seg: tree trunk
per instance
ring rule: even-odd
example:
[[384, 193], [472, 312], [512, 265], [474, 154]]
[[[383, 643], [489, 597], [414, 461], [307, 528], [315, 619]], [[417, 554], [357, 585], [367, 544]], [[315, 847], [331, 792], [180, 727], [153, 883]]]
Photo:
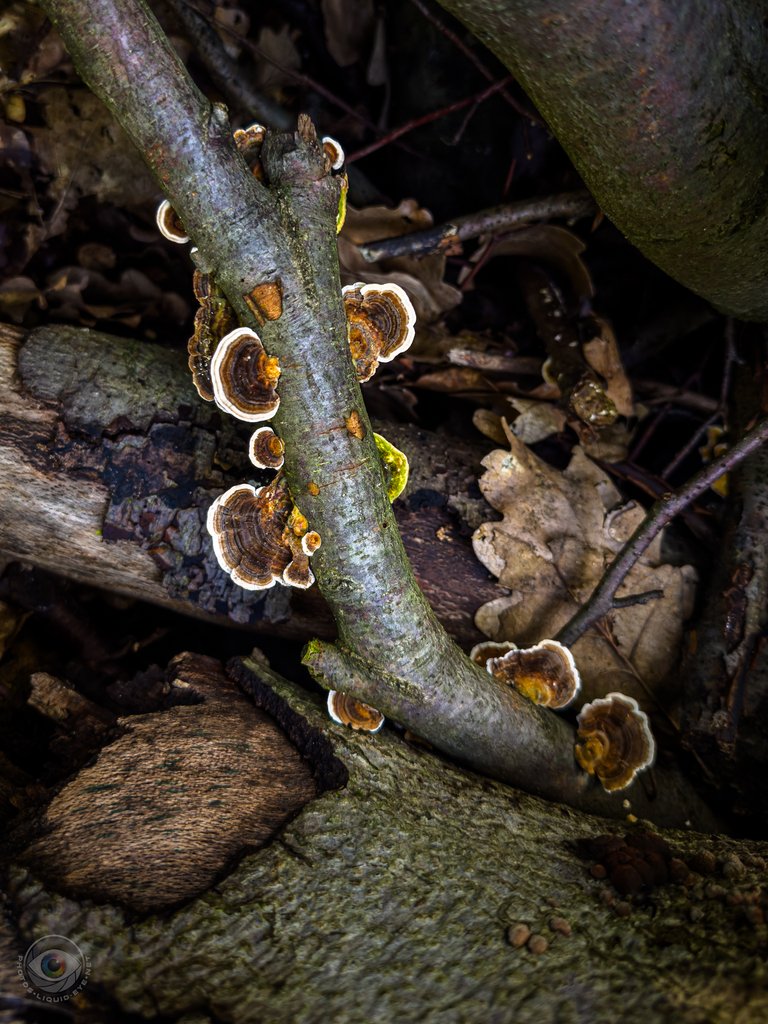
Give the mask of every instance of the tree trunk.
[[725, 312], [743, 319], [768, 320], [768, 213], [765, 153], [768, 142], [768, 77], [768, 4], [741, 0], [690, 4], [666, 0], [648, 4], [613, 0], [440, 0], [515, 74], [545, 118], [606, 214], [651, 261]]
[[[206, 508], [227, 488], [248, 478], [264, 483], [269, 475], [253, 468], [246, 455], [249, 428], [197, 398], [181, 353], [89, 331], [58, 326], [36, 330], [26, 339], [17, 329], [0, 326], [0, 553], [100, 587], [161, 604], [189, 615], [201, 615], [282, 636], [334, 635], [330, 614], [315, 588], [305, 593], [279, 586], [258, 593], [236, 586], [216, 564], [205, 524]], [[472, 622], [476, 608], [499, 591], [473, 554], [468, 536], [492, 513], [476, 487], [484, 447], [452, 441], [448, 455], [444, 439], [407, 425], [379, 425], [386, 437], [410, 454], [410, 484], [394, 508], [415, 572], [439, 618], [461, 644], [468, 646], [483, 638]]]
[[[66, 871], [53, 864], [42, 881], [18, 859], [10, 870], [8, 891], [19, 953], [36, 937], [57, 932], [77, 942], [93, 964], [82, 1000], [97, 1017], [100, 1004], [151, 1019], [279, 1024], [331, 1020], [338, 1024], [444, 1021], [485, 1024], [515, 1020], [698, 1024], [763, 1021], [768, 1013], [763, 961], [766, 946], [764, 868], [768, 845], [679, 832], [664, 834], [676, 854], [710, 878], [676, 865], [678, 883], [661, 885], [624, 899], [577, 855], [577, 841], [606, 832], [606, 822], [535, 798], [454, 767], [388, 730], [371, 737], [331, 724], [320, 702], [252, 660], [234, 661], [227, 671], [262, 709], [273, 715], [310, 764], [320, 795], [306, 803], [291, 823], [234, 867], [226, 866], [217, 885], [160, 916], [123, 908], [106, 899], [94, 829], [100, 812], [110, 833], [130, 826], [132, 841], [152, 831], [157, 798], [173, 777], [172, 763], [160, 768], [139, 802], [145, 822], [136, 817], [130, 774], [125, 776], [111, 815], [94, 801], [87, 829], [75, 814], [59, 820], [69, 839], [69, 861], [89, 883], [77, 898], [57, 893]], [[161, 895], [171, 869], [148, 841], [140, 867], [147, 892]], [[203, 787], [188, 815], [204, 834], [214, 814]], [[226, 791], [216, 790], [223, 816], [230, 811]], [[162, 713], [154, 716], [159, 736], [164, 730]]]

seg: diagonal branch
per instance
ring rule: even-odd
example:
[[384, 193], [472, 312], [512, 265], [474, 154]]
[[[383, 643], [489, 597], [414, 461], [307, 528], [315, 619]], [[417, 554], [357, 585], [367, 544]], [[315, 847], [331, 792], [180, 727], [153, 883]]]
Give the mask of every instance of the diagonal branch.
[[[386, 494], [382, 470], [349, 351], [334, 238], [340, 182], [325, 173], [322, 153], [309, 120], [301, 117], [297, 134], [268, 135], [261, 155], [271, 187], [257, 183], [233, 146], [224, 108], [210, 105], [197, 89], [142, 0], [43, 0], [44, 8], [61, 33], [81, 75], [112, 110], [146, 160], [198, 248], [197, 265], [213, 274], [244, 324], [257, 330], [268, 352], [280, 358], [280, 405], [274, 424], [285, 444], [285, 473], [293, 498], [324, 542], [313, 563], [319, 585], [335, 616], [339, 642], [316, 652], [323, 660], [312, 668], [326, 684], [340, 689], [339, 681], [458, 760], [538, 794], [599, 812], [621, 815], [623, 794], [609, 795], [576, 767], [572, 727], [499, 684], [465, 658], [440, 626], [413, 578]], [[693, 793], [672, 778], [658, 786], [659, 799], [649, 800], [641, 783], [627, 791], [636, 813], [676, 823], [689, 818], [711, 824]], [[246, 300], [260, 284], [280, 285], [283, 311], [277, 320], [258, 325]], [[363, 438], [345, 428], [353, 411], [365, 427]]]
[[573, 645], [580, 636], [596, 622], [620, 604], [614, 597], [628, 573], [660, 532], [720, 478], [739, 464], [768, 441], [768, 419], [764, 419], [749, 431], [724, 454], [703, 468], [678, 490], [668, 494], [654, 504], [644, 519], [609, 566], [588, 601], [560, 631], [557, 639], [566, 646]]

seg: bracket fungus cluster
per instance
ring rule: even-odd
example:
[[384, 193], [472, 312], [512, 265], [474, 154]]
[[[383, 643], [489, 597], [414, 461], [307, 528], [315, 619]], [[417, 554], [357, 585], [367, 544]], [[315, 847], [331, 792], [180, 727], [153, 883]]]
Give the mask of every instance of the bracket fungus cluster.
[[[487, 671], [500, 681], [513, 687], [534, 703], [554, 709], [563, 709], [573, 702], [581, 689], [581, 679], [573, 656], [569, 649], [557, 641], [545, 639], [538, 644], [522, 650], [510, 643], [496, 644], [486, 643], [478, 646], [486, 656], [485, 664]], [[492, 647], [501, 648], [498, 652], [491, 651]]]
[[[277, 471], [271, 483], [258, 488], [248, 483], [236, 485], [217, 498], [208, 511], [207, 524], [217, 562], [237, 585], [250, 590], [268, 589], [278, 583], [306, 589], [315, 581], [309, 561], [322, 542], [293, 501], [284, 474], [285, 444], [270, 426], [259, 426], [251, 436], [248, 451], [250, 460], [257, 468]], [[269, 355], [256, 331], [240, 325], [236, 314], [212, 276], [197, 269], [192, 286], [199, 305], [194, 322], [194, 332], [188, 343], [189, 365], [198, 395], [240, 420], [253, 423], [270, 420], [278, 410], [281, 369], [277, 357]], [[396, 284], [371, 285], [359, 283], [343, 288], [349, 342], [359, 381], [370, 379], [380, 362], [388, 362], [411, 345], [415, 331], [415, 311], [405, 291]], [[283, 311], [283, 284], [279, 279], [260, 281], [243, 299], [258, 326], [281, 318]], [[335, 721], [375, 733], [385, 718], [374, 709], [346, 695], [331, 692], [328, 701], [329, 712]], [[269, 188], [268, 174], [260, 155], [269, 130], [256, 122], [233, 133], [234, 144], [257, 180]], [[373, 436], [381, 461], [390, 502], [402, 492], [408, 480], [408, 460], [404, 454], [378, 434]], [[321, 139], [325, 173], [340, 178], [339, 201], [335, 227], [338, 234], [345, 220], [348, 183], [343, 147], [328, 135]], [[184, 226], [167, 201], [161, 202], [157, 217], [158, 227], [165, 237], [180, 244], [189, 241]], [[354, 410], [345, 421], [346, 430], [362, 441], [366, 434], [360, 415]], [[307, 491], [317, 497], [319, 485], [309, 480]]]
[[381, 362], [388, 362], [411, 346], [415, 333], [415, 311], [410, 299], [402, 287], [396, 284], [367, 284], [359, 282], [345, 286], [342, 291], [347, 319], [349, 344], [359, 381], [363, 383], [372, 377]]
[[207, 523], [217, 560], [235, 583], [247, 589], [256, 590], [271, 588], [276, 582], [305, 589], [315, 581], [308, 561], [321, 544], [320, 534], [308, 530], [307, 520], [293, 503], [283, 473], [278, 473], [271, 483], [260, 488], [247, 484], [236, 485], [217, 498], [209, 509]]
[[619, 693], [609, 693], [606, 697], [595, 700], [583, 707], [577, 718], [577, 739], [575, 755], [580, 766], [590, 774], [595, 774], [605, 789], [610, 792], [621, 790], [629, 786], [638, 773], [652, 764], [655, 754], [655, 743], [645, 714], [633, 698]]

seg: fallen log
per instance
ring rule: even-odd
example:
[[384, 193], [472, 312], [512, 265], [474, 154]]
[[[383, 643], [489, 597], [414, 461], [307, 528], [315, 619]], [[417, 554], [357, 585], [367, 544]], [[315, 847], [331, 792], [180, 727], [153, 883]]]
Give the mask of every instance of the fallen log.
[[[254, 468], [247, 458], [248, 425], [238, 423], [195, 395], [181, 352], [62, 325], [40, 328], [27, 335], [15, 328], [0, 325], [0, 553], [72, 578], [194, 615], [286, 636], [333, 635], [332, 618], [315, 588], [304, 594], [278, 585], [266, 591], [247, 591], [233, 584], [217, 565], [204, 522], [207, 510], [216, 496], [239, 481], [265, 483], [269, 475]], [[380, 425], [386, 437], [408, 454], [412, 470], [408, 488], [396, 505], [396, 515], [416, 576], [444, 626], [466, 647], [482, 638], [472, 622], [476, 607], [498, 595], [498, 587], [475, 558], [468, 539], [473, 529], [492, 515], [476, 485], [484, 447], [444, 439], [408, 425]]]
[[[472, 774], [404, 741], [393, 728], [365, 736], [330, 722], [320, 701], [252, 659], [234, 660], [225, 672], [210, 659], [185, 654], [168, 668], [174, 686], [205, 689], [203, 703], [134, 717], [152, 757], [151, 730], [161, 746], [156, 771], [137, 781], [125, 767], [135, 752], [123, 735], [52, 798], [46, 814], [49, 857], [39, 857], [39, 847], [14, 855], [7, 882], [8, 905], [14, 924], [0, 940], [10, 966], [36, 938], [54, 933], [77, 943], [91, 966], [83, 997], [96, 1020], [132, 1013], [148, 1020], [278, 1024], [330, 1020], [338, 1024], [449, 1021], [477, 1024], [522, 1020], [692, 1024], [766, 1020], [768, 1003], [764, 980], [767, 844], [682, 832], [648, 833], [646, 825], [610, 823]], [[226, 715], [230, 733], [263, 727], [261, 715], [233, 692], [233, 680], [267, 714], [274, 717], [312, 770], [317, 794], [302, 794], [294, 819], [253, 849], [253, 806], [274, 789], [273, 769], [247, 768], [251, 802], [241, 806], [242, 788], [229, 791], [215, 772], [194, 772], [189, 748], [181, 775], [168, 749], [185, 746], [186, 734], [176, 726], [189, 713], [199, 714], [201, 758], [225, 745], [226, 736], [211, 725]], [[180, 904], [178, 871], [154, 841], [169, 809], [168, 788], [179, 786], [196, 797], [186, 807], [170, 804], [184, 827], [177, 840], [193, 866]], [[645, 873], [642, 885], [615, 867], [598, 871], [612, 845]], [[10, 1001], [25, 994], [9, 969], [6, 990]], [[208, 838], [219, 815], [227, 840]], [[231, 860], [238, 836], [246, 857]], [[132, 856], [120, 857], [122, 835]], [[94, 772], [106, 789], [93, 792]]]

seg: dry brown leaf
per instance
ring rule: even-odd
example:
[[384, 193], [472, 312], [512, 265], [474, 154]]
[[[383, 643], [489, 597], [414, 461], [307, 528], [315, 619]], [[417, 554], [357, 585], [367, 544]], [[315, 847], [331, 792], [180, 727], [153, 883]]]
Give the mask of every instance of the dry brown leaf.
[[513, 409], [518, 413], [517, 417], [509, 423], [509, 429], [520, 440], [526, 444], [533, 444], [543, 440], [552, 435], [563, 431], [566, 423], [566, 414], [561, 408], [553, 403], [538, 401], [515, 397], [507, 399]]
[[289, 27], [285, 25], [277, 32], [267, 26], [261, 29], [257, 41], [257, 48], [263, 58], [257, 65], [256, 84], [259, 89], [269, 90], [294, 83], [295, 79], [289, 72], [301, 69], [301, 59]]
[[374, 27], [374, 7], [373, 0], [321, 0], [326, 44], [329, 52], [338, 65], [346, 67], [360, 59], [369, 47]]
[[[37, 94], [46, 123], [45, 127], [31, 127], [26, 130], [33, 136], [41, 169], [53, 175], [48, 194], [59, 204], [60, 210], [73, 209], [81, 197], [93, 195], [101, 202], [111, 202], [129, 207], [156, 200], [158, 188], [136, 150], [100, 101], [85, 89], [71, 90], [58, 85], [39, 90]], [[48, 223], [48, 237], [64, 230], [65, 218], [61, 217]]]
[[633, 416], [635, 412], [631, 385], [622, 364], [617, 342], [611, 325], [605, 320], [595, 317], [594, 319], [600, 333], [582, 346], [584, 357], [594, 371], [601, 376], [605, 382], [604, 391], [613, 402], [619, 414], [626, 417]]
[[247, 13], [239, 7], [216, 5], [214, 11], [214, 16], [213, 20], [226, 51], [232, 58], [237, 59], [243, 50], [239, 40], [247, 36], [250, 26], [250, 19]]
[[[575, 295], [582, 297], [590, 297], [595, 293], [588, 269], [581, 256], [586, 247], [584, 242], [576, 235], [565, 228], [550, 224], [540, 224], [514, 230], [498, 242], [490, 241], [492, 257], [504, 255], [524, 256], [558, 269], [569, 279]], [[471, 257], [473, 261], [479, 259], [478, 252], [482, 254], [484, 246]]]
[[405, 200], [393, 209], [382, 206], [374, 206], [359, 210], [348, 206], [346, 222], [338, 240], [342, 285], [360, 281], [371, 283], [396, 283], [404, 288], [413, 302], [419, 322], [423, 325], [433, 322], [448, 310], [458, 305], [462, 298], [461, 291], [444, 281], [445, 255], [435, 255], [419, 259], [403, 257], [372, 263], [363, 258], [357, 247], [361, 243], [405, 234], [432, 226], [432, 215], [413, 200]]
[[[555, 635], [593, 591], [606, 567], [645, 515], [636, 503], [620, 504], [620, 495], [608, 477], [577, 446], [568, 467], [562, 473], [540, 460], [509, 431], [510, 450], [495, 449], [482, 461], [487, 471], [480, 479], [480, 487], [488, 502], [503, 515], [502, 520], [483, 524], [472, 537], [476, 555], [511, 593], [480, 607], [475, 620], [479, 628], [495, 641], [510, 640], [525, 646]], [[684, 621], [692, 610], [696, 574], [693, 567], [662, 564], [660, 535], [632, 570], [619, 592], [620, 597], [656, 590], [664, 592], [661, 597], [611, 613], [612, 640], [592, 631], [572, 648], [584, 683], [581, 699], [585, 702], [617, 689], [634, 697], [646, 708], [655, 708], [650, 693], [662, 704], [670, 705], [675, 693], [664, 688], [680, 654]]]

